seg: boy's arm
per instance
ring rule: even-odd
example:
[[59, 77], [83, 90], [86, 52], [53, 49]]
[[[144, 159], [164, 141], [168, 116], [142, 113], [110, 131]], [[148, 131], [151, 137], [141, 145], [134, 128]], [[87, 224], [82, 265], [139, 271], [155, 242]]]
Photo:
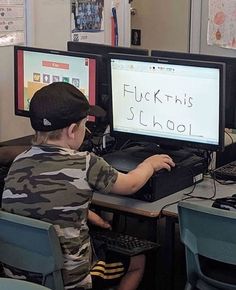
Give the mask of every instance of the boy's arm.
[[105, 229], [111, 229], [111, 225], [106, 221], [100, 217], [100, 216], [93, 212], [94, 211], [89, 210], [88, 213], [88, 221], [92, 224], [96, 226], [98, 226]]
[[153, 174], [155, 172], [161, 169], [166, 169], [170, 171], [172, 166], [173, 168], [175, 165], [172, 159], [167, 155], [162, 154], [160, 155], [155, 155], [150, 157], [146, 159], [133, 170], [126, 174], [120, 173], [119, 171], [117, 179], [112, 188], [110, 192], [120, 194], [127, 195], [132, 194], [139, 190], [148, 180]]

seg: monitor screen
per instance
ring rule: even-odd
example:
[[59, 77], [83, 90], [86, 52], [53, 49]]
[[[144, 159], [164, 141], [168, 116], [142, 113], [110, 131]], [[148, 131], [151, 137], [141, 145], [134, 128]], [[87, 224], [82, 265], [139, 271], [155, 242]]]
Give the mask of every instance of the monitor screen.
[[[31, 99], [35, 92], [44, 86], [54, 82], [67, 82], [72, 84], [83, 92], [88, 99], [91, 105], [96, 104], [96, 99], [99, 92], [99, 88], [96, 81], [97, 79], [97, 62], [98, 56], [86, 54], [78, 54], [45, 49], [32, 48], [20, 46], [15, 46], [14, 54], [15, 76], [15, 114], [27, 117], [29, 116], [29, 104]], [[95, 117], [89, 116], [89, 121], [95, 121]]]
[[202, 61], [217, 62], [222, 62], [226, 64], [226, 68], [225, 71], [226, 75], [225, 80], [225, 128], [231, 128], [236, 129], [236, 81], [235, 83], [236, 77], [236, 57], [228, 57], [212, 55], [195, 54], [169, 51], [164, 51], [154, 50], [151, 51], [151, 55], [156, 57], [175, 58], [189, 59]]
[[176, 59], [170, 59], [160, 60], [157, 58], [150, 57], [115, 55], [110, 55], [110, 79], [112, 100], [111, 117], [111, 134], [115, 136], [125, 137], [132, 140], [149, 140], [160, 145], [170, 145], [192, 147], [211, 150], [219, 150], [223, 148], [224, 118], [224, 64], [220, 63], [213, 63]]

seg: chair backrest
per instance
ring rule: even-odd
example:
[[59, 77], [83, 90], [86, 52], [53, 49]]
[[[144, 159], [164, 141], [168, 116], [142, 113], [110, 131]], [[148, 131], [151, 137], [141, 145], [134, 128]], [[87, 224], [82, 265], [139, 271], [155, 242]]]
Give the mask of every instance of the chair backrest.
[[[199, 278], [218, 289], [236, 289], [236, 283], [232, 284], [206, 275], [201, 265], [201, 257], [205, 258], [213, 263], [215, 262], [219, 264], [224, 263], [224, 265], [229, 265], [233, 269], [236, 264], [236, 212], [228, 211], [207, 206], [202, 205], [198, 202], [190, 201], [179, 202], [178, 209], [181, 239], [185, 246], [186, 252], [187, 273], [190, 284], [195, 282]], [[234, 275], [236, 276], [236, 270]]]
[[58, 237], [52, 224], [42, 221], [5, 212], [0, 210], [0, 262], [1, 262], [22, 270], [40, 273], [43, 275], [43, 285], [56, 290], [60, 290], [64, 289], [61, 271], [63, 264], [63, 257]]
[[40, 285], [29, 282], [24, 281], [15, 279], [7, 278], [0, 278], [0, 289], [3, 290], [49, 290], [51, 289]]

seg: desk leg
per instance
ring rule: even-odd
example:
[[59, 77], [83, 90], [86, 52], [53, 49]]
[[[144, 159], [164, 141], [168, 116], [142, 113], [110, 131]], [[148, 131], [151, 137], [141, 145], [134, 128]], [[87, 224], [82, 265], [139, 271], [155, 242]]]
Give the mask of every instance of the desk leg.
[[174, 261], [175, 241], [175, 225], [177, 221], [177, 219], [173, 217], [166, 216], [165, 219], [166, 219], [165, 234], [164, 249], [163, 258], [165, 270], [165, 278], [166, 284], [165, 288], [166, 290], [170, 290], [174, 289]]

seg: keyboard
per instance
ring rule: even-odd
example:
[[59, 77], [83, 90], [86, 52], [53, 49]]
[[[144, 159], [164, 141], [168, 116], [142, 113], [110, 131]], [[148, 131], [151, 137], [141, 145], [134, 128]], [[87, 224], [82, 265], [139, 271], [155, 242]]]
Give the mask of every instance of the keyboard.
[[227, 180], [236, 181], [236, 161], [233, 161], [220, 167], [214, 170], [214, 177], [217, 179]]
[[111, 251], [123, 254], [129, 256], [133, 256], [150, 251], [155, 250], [160, 246], [156, 243], [125, 234], [123, 234], [107, 230], [102, 230], [96, 231], [92, 230], [90, 234], [93, 240], [103, 241], [106, 245], [108, 250]]

